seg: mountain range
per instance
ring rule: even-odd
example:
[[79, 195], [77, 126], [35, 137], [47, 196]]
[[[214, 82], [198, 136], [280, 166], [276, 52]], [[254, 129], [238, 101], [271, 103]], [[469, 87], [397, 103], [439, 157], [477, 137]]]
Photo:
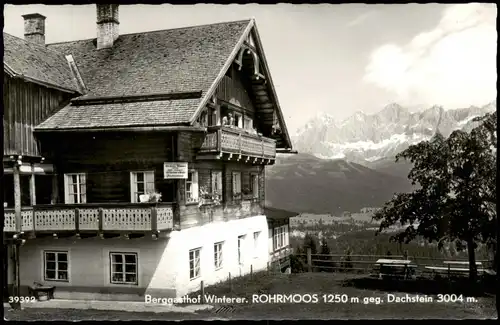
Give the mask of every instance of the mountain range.
[[287, 157], [277, 157], [276, 163], [266, 169], [266, 204], [275, 207], [300, 213], [327, 213], [337, 216], [341, 215], [344, 211], [358, 212], [365, 207], [379, 207], [396, 192], [405, 192], [411, 190], [411, 185], [403, 171], [401, 175], [386, 173], [369, 168], [359, 164], [340, 159], [333, 160], [321, 159], [309, 154], [298, 154]]
[[458, 129], [469, 131], [479, 123], [472, 121], [474, 117], [496, 110], [496, 100], [485, 106], [445, 110], [441, 107], [435, 106], [420, 112], [412, 113], [398, 104], [390, 104], [378, 113], [371, 115], [358, 112], [342, 122], [337, 122], [330, 115], [322, 114], [306, 123], [292, 139], [299, 154], [278, 156], [275, 164], [266, 169], [266, 204], [279, 208], [295, 211], [301, 213], [329, 213], [337, 216], [346, 211], [357, 212], [364, 208], [380, 207], [396, 193], [412, 191], [412, 186], [407, 176], [412, 166], [408, 161], [395, 162], [395, 155], [414, 144], [429, 139], [438, 131], [445, 136]]
[[473, 119], [486, 113], [496, 110], [496, 100], [486, 105], [479, 107], [474, 106], [450, 110], [445, 110], [440, 106], [434, 106], [419, 112], [411, 112], [406, 108], [394, 103], [386, 106], [376, 114], [368, 115], [361, 112], [357, 112], [345, 120], [339, 122], [327, 114], [320, 114], [305, 124], [292, 139], [295, 147], [299, 152], [311, 154], [323, 159], [344, 159], [369, 166], [375, 161], [389, 157], [393, 157], [413, 144], [429, 139], [438, 131], [446, 137], [450, 135], [454, 130], [460, 129], [469, 131], [478, 124]]

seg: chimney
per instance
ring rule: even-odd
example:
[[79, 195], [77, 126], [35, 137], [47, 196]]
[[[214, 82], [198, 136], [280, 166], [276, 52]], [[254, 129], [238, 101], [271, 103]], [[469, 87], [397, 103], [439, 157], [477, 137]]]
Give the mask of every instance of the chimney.
[[96, 4], [97, 14], [97, 49], [111, 48], [119, 35], [119, 28], [118, 4]]
[[24, 40], [42, 45], [45, 45], [45, 21], [46, 17], [42, 15], [37, 13], [27, 14], [22, 16], [24, 19]]

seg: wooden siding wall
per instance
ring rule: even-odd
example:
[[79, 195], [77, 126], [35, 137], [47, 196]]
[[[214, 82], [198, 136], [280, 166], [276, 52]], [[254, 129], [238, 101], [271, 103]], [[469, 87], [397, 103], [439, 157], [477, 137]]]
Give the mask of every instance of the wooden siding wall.
[[43, 121], [62, 107], [69, 103], [70, 95], [66, 93], [27, 82], [20, 79], [14, 79], [4, 75], [3, 96], [4, 114], [3, 118], [4, 134], [4, 155], [13, 155], [36, 156], [40, 156], [38, 144], [33, 134], [34, 127]]
[[[235, 212], [242, 202], [233, 200], [232, 193], [232, 171], [241, 171], [242, 179], [241, 187], [249, 186], [250, 174], [254, 173], [258, 174], [259, 180], [259, 198], [255, 205], [263, 205], [265, 200], [265, 170], [264, 165], [258, 165], [246, 164], [242, 162], [213, 160], [215, 161], [199, 161], [195, 160], [197, 148], [200, 147], [204, 137], [204, 133], [198, 133], [180, 132], [178, 135], [177, 144], [178, 148], [177, 153], [177, 157], [178, 161], [188, 162], [190, 168], [198, 170], [198, 176], [199, 186], [211, 186], [211, 171], [222, 171], [223, 183], [223, 201], [222, 208], [224, 211], [220, 217], [229, 220], [237, 218]], [[178, 183], [179, 190], [180, 224], [181, 228], [184, 228], [200, 224], [207, 217], [196, 204], [185, 204], [185, 181], [181, 179]]]
[[231, 78], [226, 75], [221, 81], [217, 89], [216, 94], [217, 98], [229, 102], [246, 110], [250, 112], [255, 113], [254, 105], [250, 95], [248, 94], [251, 90], [248, 86], [248, 82], [245, 80], [243, 72], [236, 69], [233, 64], [230, 68], [232, 77]]
[[[62, 140], [57, 140], [51, 136], [43, 137], [42, 142], [47, 151], [43, 153], [53, 158], [55, 167], [58, 174], [59, 202], [64, 202], [64, 182], [63, 173], [87, 173], [87, 203], [122, 202], [130, 202], [130, 171], [147, 171], [154, 170], [155, 176], [155, 189], [161, 193], [163, 202], [171, 202], [175, 199], [174, 194], [174, 180], [163, 180], [163, 163], [173, 159], [173, 152], [174, 138], [173, 134], [162, 133], [158, 134], [116, 134], [106, 133], [104, 134], [95, 134], [65, 135]], [[50, 143], [56, 143], [58, 146], [51, 146]]]

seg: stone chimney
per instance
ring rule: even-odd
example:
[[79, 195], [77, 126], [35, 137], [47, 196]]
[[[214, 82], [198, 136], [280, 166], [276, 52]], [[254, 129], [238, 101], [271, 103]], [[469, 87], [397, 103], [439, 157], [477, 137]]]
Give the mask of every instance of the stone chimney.
[[46, 17], [42, 15], [37, 13], [27, 14], [22, 16], [24, 19], [24, 40], [42, 45], [45, 45], [45, 21]]
[[116, 40], [119, 36], [119, 19], [118, 4], [96, 4], [97, 14], [97, 49], [111, 48]]

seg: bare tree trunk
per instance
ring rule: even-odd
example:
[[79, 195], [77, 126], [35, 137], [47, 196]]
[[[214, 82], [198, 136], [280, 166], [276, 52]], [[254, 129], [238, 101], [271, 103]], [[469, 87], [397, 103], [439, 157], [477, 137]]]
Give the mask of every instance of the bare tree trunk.
[[476, 284], [477, 274], [477, 266], [476, 262], [475, 251], [474, 242], [472, 238], [471, 238], [467, 240], [467, 245], [469, 261], [469, 278], [472, 284]]

